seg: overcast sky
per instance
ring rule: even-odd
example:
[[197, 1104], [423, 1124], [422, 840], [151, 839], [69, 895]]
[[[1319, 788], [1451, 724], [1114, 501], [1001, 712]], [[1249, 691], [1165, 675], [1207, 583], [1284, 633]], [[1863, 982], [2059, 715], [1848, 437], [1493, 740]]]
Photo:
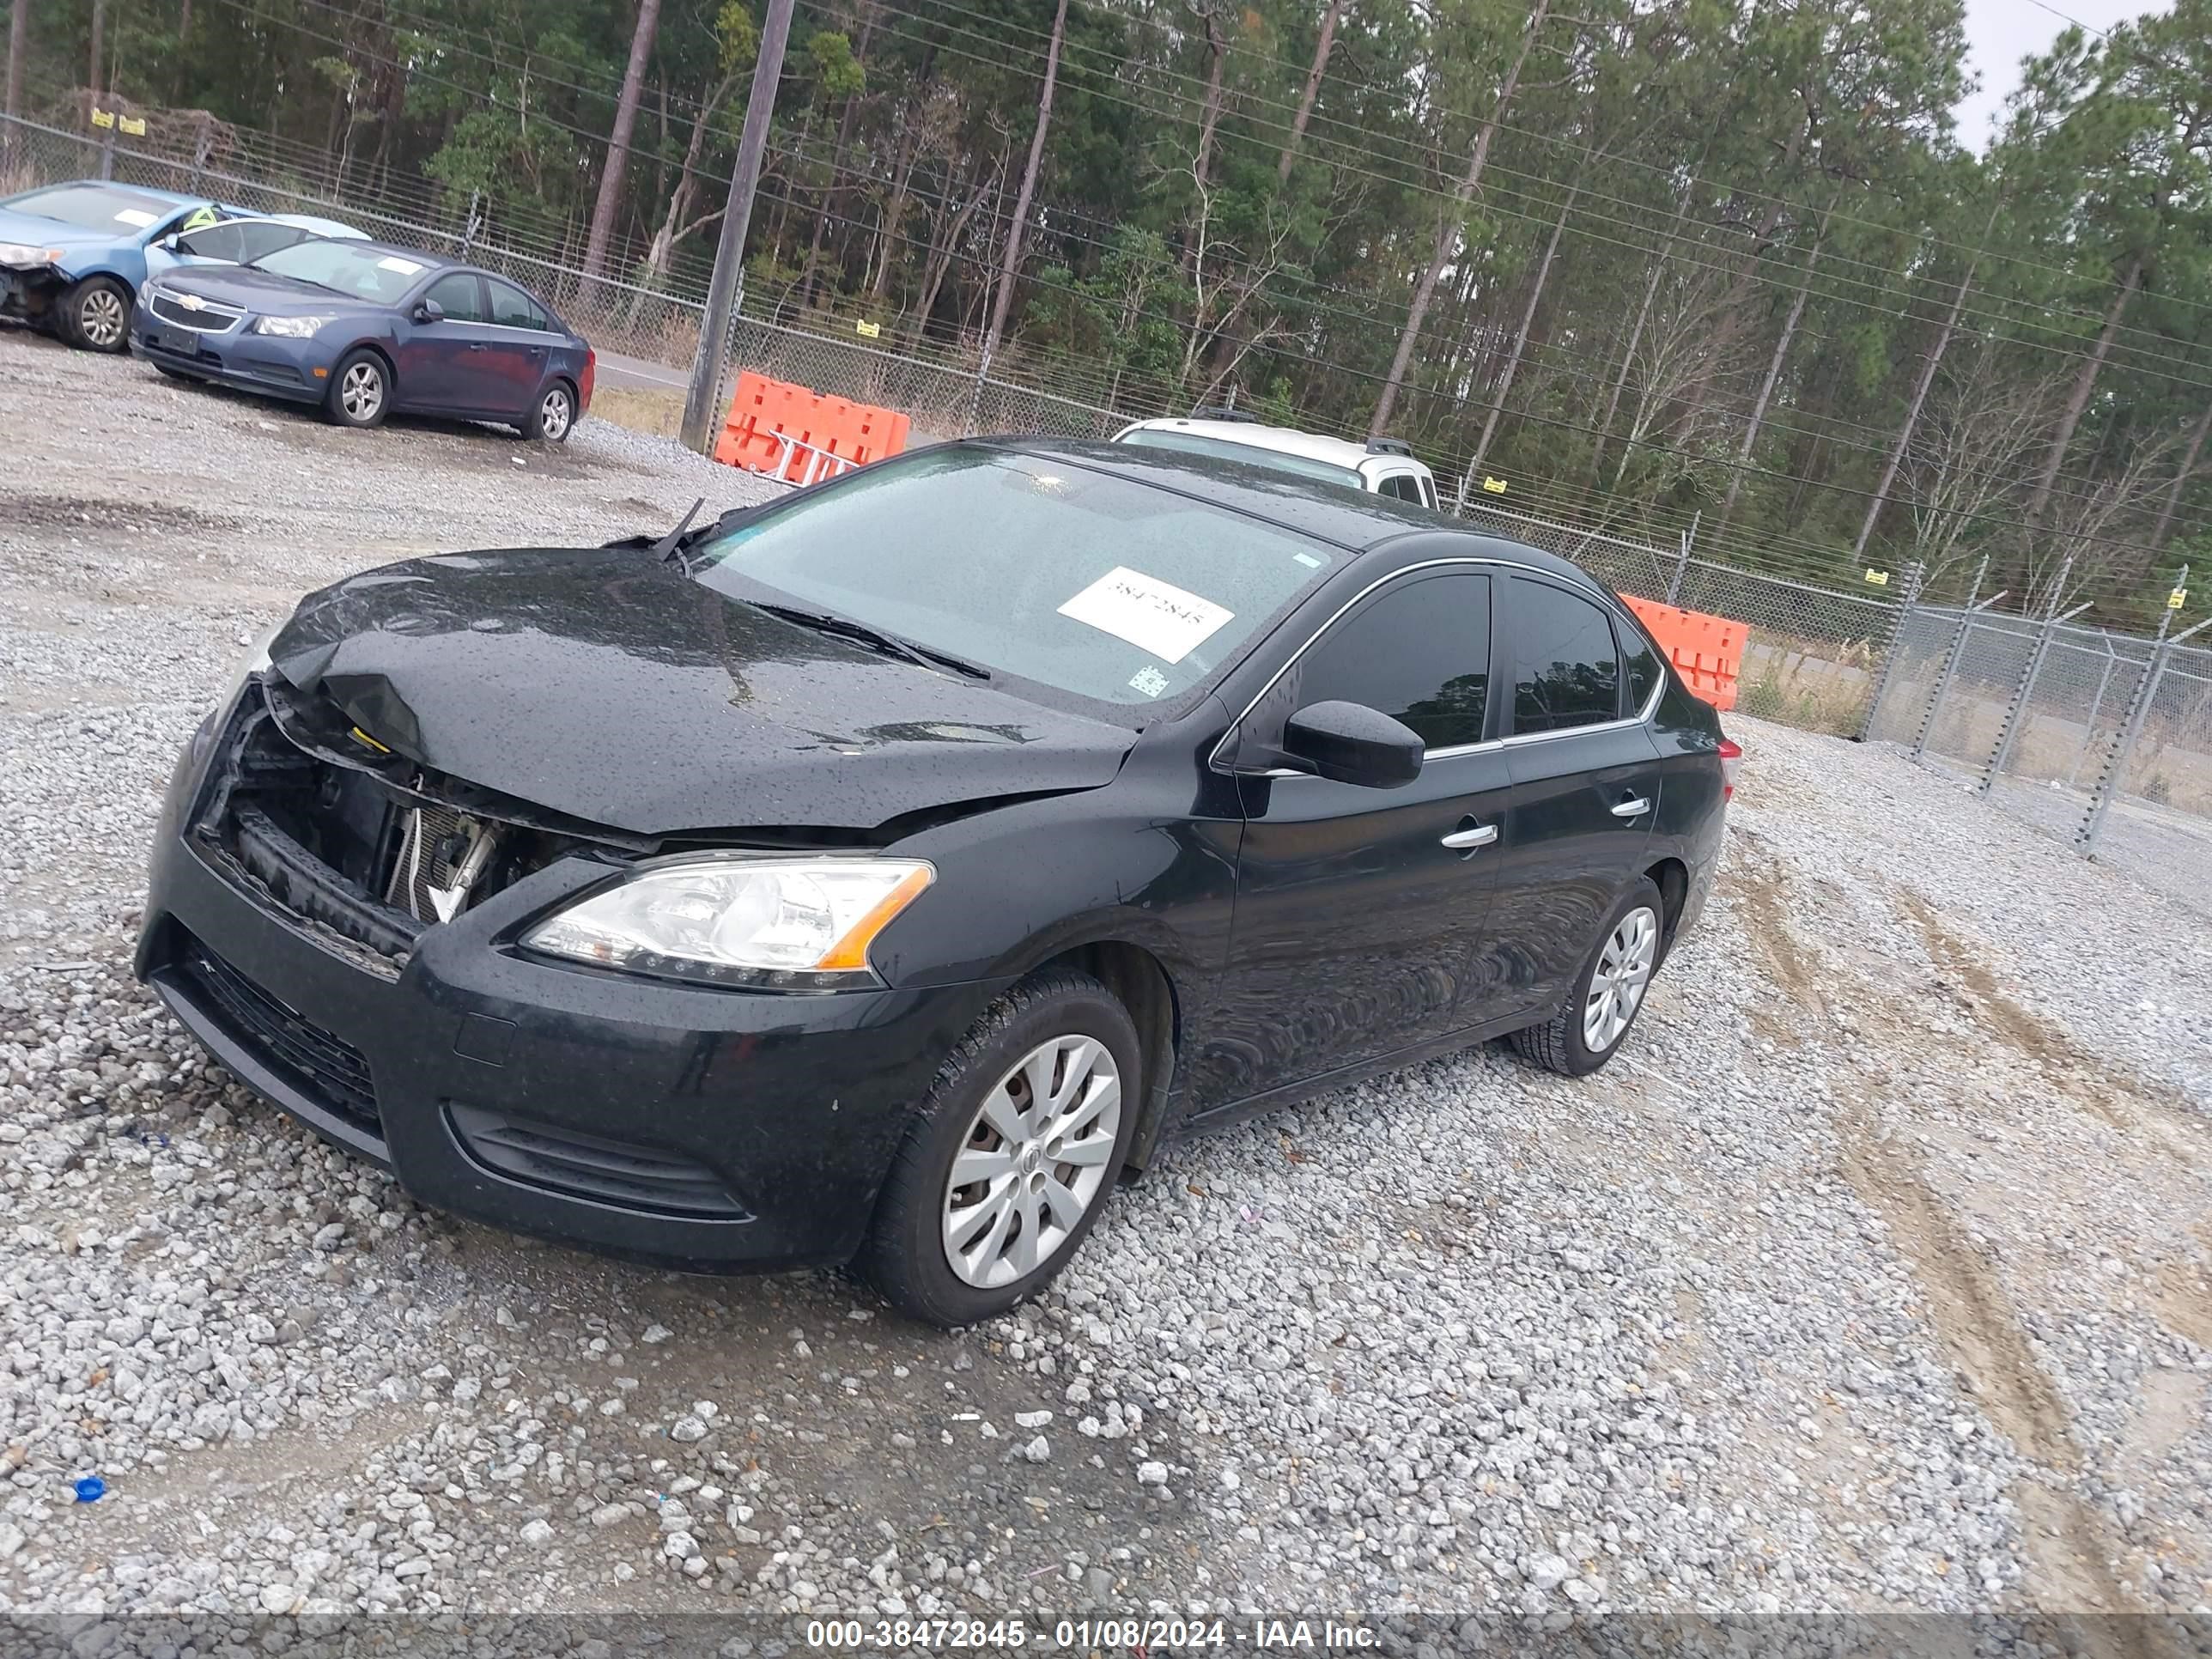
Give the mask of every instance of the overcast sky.
[[2005, 98], [2019, 86], [2021, 58], [2043, 52], [2070, 20], [2092, 29], [2107, 29], [2114, 23], [2169, 8], [2160, 0], [1966, 0], [1966, 27], [1970, 67], [1978, 73], [1983, 85], [1958, 108], [1958, 137], [1965, 147], [1978, 151], [1985, 146], [1994, 122], [2001, 118]]

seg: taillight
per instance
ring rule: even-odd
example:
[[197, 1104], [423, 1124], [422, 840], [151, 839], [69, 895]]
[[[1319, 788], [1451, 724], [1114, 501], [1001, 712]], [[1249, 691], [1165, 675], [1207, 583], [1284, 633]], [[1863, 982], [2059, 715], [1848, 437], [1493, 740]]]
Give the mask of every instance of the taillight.
[[1740, 745], [1733, 740], [1723, 738], [1718, 744], [1717, 753], [1721, 762], [1723, 779], [1723, 802], [1732, 799], [1736, 779], [1741, 763], [1742, 750]]
[[586, 358], [579, 389], [580, 413], [588, 409], [594, 388], [596, 363], [596, 350], [587, 345]]

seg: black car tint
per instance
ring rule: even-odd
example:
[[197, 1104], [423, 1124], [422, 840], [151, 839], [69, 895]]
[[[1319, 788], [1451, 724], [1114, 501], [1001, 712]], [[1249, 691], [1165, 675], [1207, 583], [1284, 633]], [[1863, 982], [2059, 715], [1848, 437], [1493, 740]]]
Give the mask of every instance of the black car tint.
[[1615, 720], [1620, 712], [1620, 665], [1608, 617], [1598, 605], [1548, 584], [1516, 578], [1512, 581], [1505, 636], [1513, 641], [1515, 672], [1513, 730], [1516, 733], [1556, 732]]
[[488, 320], [481, 296], [481, 288], [477, 276], [462, 271], [444, 276], [431, 285], [423, 298], [440, 306], [446, 320], [459, 322], [480, 322]]
[[1335, 699], [1358, 703], [1392, 715], [1415, 731], [1431, 750], [1474, 743], [1482, 740], [1490, 670], [1490, 578], [1480, 574], [1449, 573], [1395, 583], [1323, 635], [1299, 660], [1298, 706]]

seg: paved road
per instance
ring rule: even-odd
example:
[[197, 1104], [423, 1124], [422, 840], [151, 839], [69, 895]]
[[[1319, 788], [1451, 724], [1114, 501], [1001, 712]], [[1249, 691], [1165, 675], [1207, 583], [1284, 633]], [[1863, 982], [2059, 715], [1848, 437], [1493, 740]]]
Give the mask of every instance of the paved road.
[[597, 377], [599, 386], [629, 389], [665, 389], [682, 392], [687, 386], [686, 372], [659, 362], [600, 350], [597, 355]]

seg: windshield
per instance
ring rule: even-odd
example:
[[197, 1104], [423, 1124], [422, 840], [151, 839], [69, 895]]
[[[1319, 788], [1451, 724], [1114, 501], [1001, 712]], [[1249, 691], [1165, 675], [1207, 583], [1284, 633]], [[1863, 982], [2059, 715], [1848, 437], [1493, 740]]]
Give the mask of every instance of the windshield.
[[1356, 470], [1253, 445], [1164, 428], [1137, 428], [1127, 433], [1118, 441], [1134, 446], [1164, 448], [1262, 466], [1304, 477], [1363, 489], [1362, 477]]
[[60, 186], [28, 192], [0, 204], [13, 211], [56, 221], [80, 228], [110, 231], [122, 236], [149, 230], [178, 210], [178, 204], [125, 190], [92, 185]]
[[1341, 555], [1309, 538], [1167, 491], [1036, 456], [951, 447], [877, 464], [701, 546], [697, 579], [723, 592], [835, 613], [1005, 674], [1097, 702], [1141, 706], [1172, 701], [1229, 660], [1255, 633], [1319, 581]]
[[397, 302], [430, 267], [428, 263], [349, 242], [313, 240], [280, 249], [252, 262], [255, 268], [315, 285], [345, 295], [384, 303]]

